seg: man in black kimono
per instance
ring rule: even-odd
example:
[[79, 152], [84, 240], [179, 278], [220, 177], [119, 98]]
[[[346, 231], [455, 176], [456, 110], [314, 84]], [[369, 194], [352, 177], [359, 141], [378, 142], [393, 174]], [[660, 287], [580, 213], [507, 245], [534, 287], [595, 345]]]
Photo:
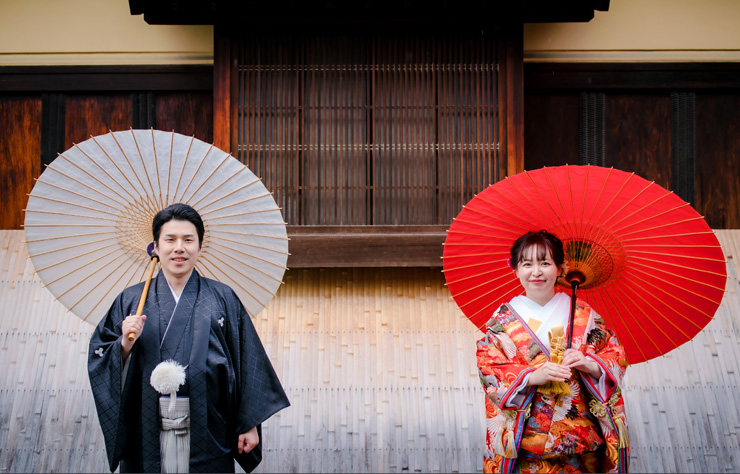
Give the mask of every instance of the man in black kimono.
[[127, 288], [119, 295], [92, 335], [89, 348], [88, 363], [90, 381], [105, 441], [110, 470], [114, 471], [120, 462], [122, 472], [161, 472], [159, 395], [150, 384], [151, 372], [161, 361], [173, 360], [186, 367], [186, 381], [176, 394], [190, 398], [190, 472], [234, 472], [234, 459], [249, 473], [261, 462], [260, 425], [277, 411], [289, 406], [289, 402], [266, 354], [248, 314], [236, 295], [228, 286], [201, 276], [194, 269], [202, 243], [204, 231], [203, 222], [196, 211], [184, 204], [174, 204], [156, 214], [153, 223], [154, 247], [161, 263], [161, 270], [150, 286], [141, 317], [135, 315], [144, 283]]

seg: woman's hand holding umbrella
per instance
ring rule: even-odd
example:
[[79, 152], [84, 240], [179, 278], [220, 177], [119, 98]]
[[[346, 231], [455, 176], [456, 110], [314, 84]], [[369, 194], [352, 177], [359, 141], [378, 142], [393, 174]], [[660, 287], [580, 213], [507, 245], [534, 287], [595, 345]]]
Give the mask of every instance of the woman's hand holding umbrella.
[[528, 385], [535, 385], [540, 386], [550, 382], [567, 382], [570, 378], [572, 373], [572, 369], [578, 370], [595, 378], [601, 377], [601, 369], [597, 363], [587, 357], [579, 351], [574, 349], [567, 349], [563, 355], [563, 359], [561, 363], [552, 362], [548, 361], [533, 372], [528, 381]]
[[580, 351], [573, 349], [567, 349], [565, 352], [562, 363], [563, 365], [572, 369], [576, 369], [597, 379], [601, 376], [601, 369], [597, 363], [587, 357]]

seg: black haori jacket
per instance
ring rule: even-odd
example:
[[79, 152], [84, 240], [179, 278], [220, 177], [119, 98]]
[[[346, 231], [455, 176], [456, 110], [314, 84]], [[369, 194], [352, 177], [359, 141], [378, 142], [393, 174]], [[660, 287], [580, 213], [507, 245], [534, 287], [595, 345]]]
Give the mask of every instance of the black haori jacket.
[[249, 473], [261, 462], [262, 437], [259, 445], [248, 454], [236, 454], [238, 435], [260, 425], [279, 410], [289, 406], [289, 402], [247, 312], [236, 295], [228, 286], [201, 276], [194, 270], [176, 305], [165, 277], [161, 272], [155, 279], [147, 296], [143, 312], [147, 317], [142, 334], [133, 346], [125, 381], [121, 384], [121, 323], [126, 316], [135, 313], [144, 283], [127, 288], [120, 294], [93, 333], [89, 346], [88, 363], [90, 381], [105, 442], [110, 469], [114, 471], [120, 463], [122, 472], [161, 472], [160, 448], [159, 395], [150, 384], [151, 372], [162, 361], [172, 359], [187, 367], [185, 384], [177, 394], [190, 396], [190, 472], [234, 472], [234, 459]]

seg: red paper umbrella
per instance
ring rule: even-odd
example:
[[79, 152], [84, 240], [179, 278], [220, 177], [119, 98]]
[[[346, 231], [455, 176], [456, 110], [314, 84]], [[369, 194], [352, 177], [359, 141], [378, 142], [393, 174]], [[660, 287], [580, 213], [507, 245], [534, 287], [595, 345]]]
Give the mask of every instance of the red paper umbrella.
[[464, 207], [449, 229], [444, 249], [443, 266], [448, 287], [457, 304], [470, 320], [481, 330], [498, 306], [525, 292], [507, 262], [513, 242], [524, 233], [544, 229], [557, 235], [563, 242], [570, 271], [580, 271], [584, 277], [579, 296], [590, 304], [618, 334], [631, 363], [646, 361], [666, 353], [693, 338], [713, 317], [723, 297], [726, 280], [726, 262], [718, 240], [703, 218], [687, 203], [671, 192], [632, 173], [593, 166], [569, 166], [565, 165], [521, 173], [498, 182], [477, 195]]

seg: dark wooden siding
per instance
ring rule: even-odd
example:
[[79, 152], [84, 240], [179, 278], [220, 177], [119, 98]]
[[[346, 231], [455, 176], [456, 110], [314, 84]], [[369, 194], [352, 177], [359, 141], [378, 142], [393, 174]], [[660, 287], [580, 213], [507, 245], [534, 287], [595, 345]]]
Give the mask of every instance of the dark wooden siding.
[[213, 100], [212, 91], [197, 92], [193, 91], [186, 94], [179, 92], [161, 92], [156, 94], [155, 120], [157, 129], [167, 131], [175, 131], [181, 134], [190, 136], [194, 135], [201, 140], [211, 144], [213, 137]]
[[[525, 65], [525, 169], [566, 164], [589, 163], [631, 171], [676, 193], [694, 206], [712, 228], [736, 228], [740, 226], [740, 101], [740, 65], [730, 64], [530, 64]], [[593, 120], [594, 111], [600, 120]], [[594, 97], [602, 99], [588, 103]]]
[[670, 95], [666, 93], [621, 92], [606, 93], [605, 114], [605, 165], [627, 171], [631, 171], [666, 188], [671, 189]]
[[579, 119], [578, 92], [549, 92], [535, 91], [525, 94], [524, 101], [525, 124], [524, 129], [524, 169], [532, 170], [547, 166], [553, 166], [579, 163], [578, 134]]
[[696, 96], [696, 172], [697, 208], [714, 228], [740, 228], [740, 94], [736, 91], [703, 91]]
[[130, 94], [109, 94], [99, 93], [97, 94], [75, 94], [66, 96], [66, 114], [64, 118], [65, 136], [64, 150], [91, 137], [107, 133], [111, 131], [125, 130], [132, 127], [132, 110]]
[[27, 201], [26, 194], [33, 188], [34, 180], [40, 173], [41, 163], [41, 97], [16, 94], [0, 96], [0, 202], [0, 229], [20, 229], [23, 222], [23, 210]]
[[135, 67], [38, 67], [0, 68], [0, 200], [0, 229], [20, 229], [24, 221], [23, 211], [35, 180], [43, 170], [43, 164], [52, 162], [57, 154], [93, 136], [119, 130], [154, 127], [194, 136], [202, 141], [213, 142], [212, 68], [194, 67]]

